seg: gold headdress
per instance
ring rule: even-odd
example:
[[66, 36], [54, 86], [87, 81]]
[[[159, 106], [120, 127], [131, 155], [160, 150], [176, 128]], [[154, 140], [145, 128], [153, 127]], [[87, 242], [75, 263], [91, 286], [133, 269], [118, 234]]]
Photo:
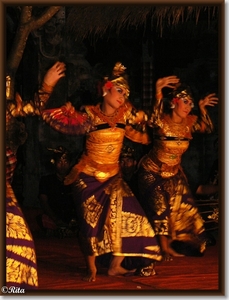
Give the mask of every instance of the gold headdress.
[[193, 99], [191, 95], [189, 94], [187, 90], [182, 90], [182, 91], [177, 93], [175, 96], [175, 98], [185, 98], [189, 100], [193, 101]]
[[123, 74], [125, 72], [126, 68], [124, 65], [121, 64], [123, 63], [117, 62], [114, 67], [113, 71], [113, 75], [118, 77], [119, 76]]
[[113, 70], [111, 78], [107, 77], [104, 78], [105, 82], [106, 82], [105, 85], [106, 88], [110, 89], [113, 85], [122, 87], [123, 88], [126, 90], [126, 97], [128, 97], [130, 92], [129, 87], [128, 81], [127, 80], [124, 76], [126, 68], [121, 62], [117, 62], [114, 67]]
[[[186, 99], [191, 101], [194, 102], [191, 90], [189, 86], [188, 85], [179, 83], [180, 84], [177, 84], [173, 91], [172, 91], [170, 95], [170, 99], [174, 102], [178, 101], [180, 99]], [[193, 104], [194, 106], [194, 103]]]

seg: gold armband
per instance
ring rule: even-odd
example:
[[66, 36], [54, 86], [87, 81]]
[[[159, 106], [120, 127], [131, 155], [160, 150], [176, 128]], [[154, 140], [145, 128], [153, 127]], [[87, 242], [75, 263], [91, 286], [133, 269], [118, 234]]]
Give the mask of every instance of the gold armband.
[[49, 85], [44, 82], [43, 81], [41, 89], [46, 92], [49, 93], [51, 93], [53, 91], [54, 87]]

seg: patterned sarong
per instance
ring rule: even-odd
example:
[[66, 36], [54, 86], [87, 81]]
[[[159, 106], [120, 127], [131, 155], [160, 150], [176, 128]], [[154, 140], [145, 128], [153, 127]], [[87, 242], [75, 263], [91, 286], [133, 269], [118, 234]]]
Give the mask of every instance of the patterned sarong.
[[75, 183], [74, 194], [78, 213], [80, 232], [87, 240], [91, 253], [97, 256], [107, 253], [111, 253], [116, 256], [135, 257], [139, 257], [148, 258], [154, 260], [161, 260], [161, 252], [154, 232], [142, 208], [128, 186], [119, 175], [113, 177], [102, 183], [97, 180], [93, 177], [89, 176], [84, 173], [80, 173], [79, 178]]

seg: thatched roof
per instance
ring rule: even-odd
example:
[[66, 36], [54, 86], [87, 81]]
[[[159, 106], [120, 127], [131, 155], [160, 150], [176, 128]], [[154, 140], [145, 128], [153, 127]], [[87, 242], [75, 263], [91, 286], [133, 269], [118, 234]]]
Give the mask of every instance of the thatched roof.
[[219, 5], [191, 5], [193, 6], [185, 5], [175, 5], [167, 6], [169, 5], [135, 4], [126, 4], [122, 5], [114, 4], [107, 5], [103, 4], [97, 4], [95, 5], [77, 5], [73, 7], [69, 7], [67, 21], [67, 27], [68, 31], [74, 34], [76, 38], [85, 38], [91, 35], [101, 37], [106, 34], [111, 30], [115, 31], [118, 34], [123, 29], [136, 28], [150, 26], [150, 27], [159, 31], [162, 36], [164, 26], [175, 26], [180, 23], [184, 23], [190, 20], [194, 20], [197, 24], [202, 17], [209, 22], [218, 18], [219, 9]]

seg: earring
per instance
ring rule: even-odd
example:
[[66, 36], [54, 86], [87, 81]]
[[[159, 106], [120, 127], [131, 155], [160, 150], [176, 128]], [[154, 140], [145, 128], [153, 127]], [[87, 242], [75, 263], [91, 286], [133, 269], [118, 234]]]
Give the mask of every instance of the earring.
[[103, 95], [103, 97], [107, 95], [107, 93], [108, 92], [104, 91], [102, 97]]
[[170, 108], [173, 109], [175, 108], [175, 104], [173, 103], [171, 103]]

